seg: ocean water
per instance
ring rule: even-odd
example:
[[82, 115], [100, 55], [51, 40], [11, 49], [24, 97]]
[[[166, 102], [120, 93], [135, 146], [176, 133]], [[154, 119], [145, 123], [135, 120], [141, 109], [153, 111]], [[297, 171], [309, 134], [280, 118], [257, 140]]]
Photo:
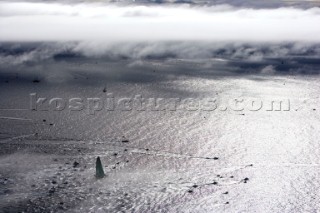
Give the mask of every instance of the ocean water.
[[[60, 60], [2, 67], [0, 89], [0, 208], [5, 212], [63, 212], [276, 212], [315, 212], [319, 211], [319, 164], [320, 159], [319, 126], [319, 77], [314, 72], [304, 76], [298, 73], [249, 72], [237, 63], [219, 59], [201, 60], [150, 59], [142, 61], [90, 59], [71, 59]], [[100, 156], [107, 177], [101, 179], [95, 179], [95, 159]], [[273, 102], [282, 101], [282, 109], [277, 105], [271, 108]], [[70, 100], [76, 98], [81, 107]], [[143, 98], [143, 105], [139, 105], [139, 97]], [[47, 98], [42, 103], [38, 98]], [[266, 67], [263, 63], [260, 70]]]

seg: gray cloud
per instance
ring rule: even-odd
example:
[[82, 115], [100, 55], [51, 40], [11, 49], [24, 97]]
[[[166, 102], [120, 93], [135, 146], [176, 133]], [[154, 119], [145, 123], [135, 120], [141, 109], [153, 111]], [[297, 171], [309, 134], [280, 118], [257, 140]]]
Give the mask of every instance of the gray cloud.
[[[263, 0], [205, 0], [104, 0], [103, 3], [122, 5], [185, 5], [202, 6], [204, 5], [209, 6], [225, 4], [231, 5], [236, 7], [249, 8], [273, 8], [286, 7], [291, 6], [289, 7], [305, 8], [320, 7], [320, 2], [317, 0], [267, 0], [269, 1]], [[87, 3], [98, 2], [102, 2], [99, 0], [24, 0], [24, 2], [53, 2], [67, 4]], [[9, 0], [0, 0], [0, 2], [6, 2]], [[16, 2], [20, 2], [19, 0]]]
[[320, 60], [320, 44], [310, 43], [227, 43], [205, 42], [156, 42], [146, 43], [128, 42], [118, 43], [80, 42], [59, 42], [57, 43], [2, 43], [0, 46], [0, 69], [7, 70], [5, 67], [18, 66], [32, 66], [39, 63], [65, 61], [67, 62], [74, 61], [80, 65], [82, 60], [111, 61], [126, 61], [131, 66], [138, 66], [145, 61], [160, 61], [181, 60], [200, 65], [204, 68], [209, 68], [218, 61], [246, 71], [255, 70], [262, 70], [268, 66], [270, 66], [262, 72], [269, 71], [271, 67], [278, 72], [289, 72], [299, 69], [299, 72], [312, 72], [319, 70]]

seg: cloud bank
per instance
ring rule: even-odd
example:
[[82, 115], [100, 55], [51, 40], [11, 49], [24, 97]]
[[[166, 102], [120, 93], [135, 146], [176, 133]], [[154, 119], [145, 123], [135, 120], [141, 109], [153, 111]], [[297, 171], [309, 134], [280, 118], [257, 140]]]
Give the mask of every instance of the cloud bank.
[[57, 43], [0, 43], [0, 64], [21, 64], [31, 62], [35, 62], [47, 60], [62, 60], [76, 58], [102, 58], [105, 60], [143, 60], [181, 59], [208, 59], [239, 60], [253, 62], [259, 62], [268, 59], [274, 59], [281, 60], [286, 59], [303, 58], [316, 59], [320, 58], [320, 44], [308, 43], [231, 43], [187, 42], [145, 42], [141, 43], [131, 42], [118, 43], [88, 42], [59, 42]]
[[[201, 69], [209, 71], [219, 65], [224, 64], [222, 70], [230, 70], [237, 73], [248, 73], [257, 72], [265, 74], [288, 73], [320, 73], [320, 28], [316, 26], [320, 21], [320, 8], [296, 8], [286, 7], [263, 9], [225, 5], [210, 6], [206, 5], [178, 5], [162, 3], [158, 5], [151, 4], [143, 5], [132, 4], [128, 5], [97, 3], [76, 3], [72, 1], [52, 2], [8, 2], [0, 1], [0, 74], [9, 72], [24, 73], [26, 69], [32, 71], [41, 65], [50, 64], [68, 73], [62, 65], [66, 63], [76, 63], [78, 67], [85, 61], [89, 61], [95, 65], [95, 61], [104, 62], [118, 61], [120, 68], [124, 64], [135, 67], [157, 60], [171, 64], [174, 59], [181, 59], [196, 66], [201, 65]], [[195, 75], [195, 71], [191, 70], [188, 74]]]
[[39, 3], [23, 2], [0, 2], [0, 41], [27, 41], [31, 42], [40, 41], [79, 41], [122, 42], [190, 41], [229, 42], [320, 42], [320, 28], [316, 27], [320, 21], [320, 8], [301, 9], [293, 8], [259, 9], [236, 8], [228, 5], [195, 7], [189, 6], [117, 6], [105, 4], [83, 3], [79, 4]]

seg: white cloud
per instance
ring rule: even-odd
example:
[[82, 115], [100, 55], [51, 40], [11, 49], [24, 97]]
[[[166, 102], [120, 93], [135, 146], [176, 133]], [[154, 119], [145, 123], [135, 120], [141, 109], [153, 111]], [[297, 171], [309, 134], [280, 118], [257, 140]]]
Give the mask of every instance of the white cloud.
[[276, 9], [239, 9], [228, 6], [197, 7], [185, 6], [176, 7], [170, 6], [115, 6], [104, 4], [93, 4], [86, 3], [69, 5], [54, 3], [20, 3], [0, 2], [0, 41], [85, 41], [89, 42], [96, 41], [111, 43], [124, 41], [128, 42], [155, 41], [204, 41], [219, 42], [223, 41], [234, 42], [302, 42], [320, 42], [320, 28], [316, 27], [320, 21], [320, 8], [307, 9], [282, 8]]
[[261, 70], [261, 72], [259, 73], [263, 74], [267, 74], [268, 75], [277, 73], [276, 72], [276, 71], [273, 65], [269, 65], [265, 67]]

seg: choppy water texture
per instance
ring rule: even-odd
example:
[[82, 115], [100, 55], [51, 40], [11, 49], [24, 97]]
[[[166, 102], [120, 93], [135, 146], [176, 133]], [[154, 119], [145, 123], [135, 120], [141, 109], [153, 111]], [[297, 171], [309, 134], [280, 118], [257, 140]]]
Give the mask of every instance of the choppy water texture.
[[[127, 64], [98, 61], [80, 65], [75, 62], [66, 61], [44, 64], [32, 64], [22, 68], [27, 72], [36, 74], [25, 76], [18, 66], [7, 72], [2, 71], [0, 86], [1, 107], [0, 115], [0, 212], [60, 212], [64, 211], [71, 212], [315, 212], [320, 211], [320, 193], [319, 92], [319, 75], [270, 75], [234, 73], [226, 74], [228, 70], [223, 61], [218, 60], [209, 64], [198, 63], [182, 60], [173, 62], [160, 60]], [[30, 93], [37, 93], [38, 97], [83, 98], [105, 98], [109, 92], [116, 97], [133, 97], [140, 94], [144, 97], [163, 98], [193, 98], [197, 99], [214, 98], [222, 102], [236, 98], [267, 100], [291, 100], [290, 111], [268, 111], [264, 108], [258, 111], [237, 111], [228, 109], [224, 112], [220, 106], [215, 111], [162, 110], [130, 111], [102, 109], [91, 116], [86, 110], [72, 112], [68, 110], [54, 112], [48, 111], [30, 110]], [[106, 175], [103, 179], [95, 180], [95, 163], [97, 155], [101, 158]], [[43, 75], [44, 71], [52, 75]]]

